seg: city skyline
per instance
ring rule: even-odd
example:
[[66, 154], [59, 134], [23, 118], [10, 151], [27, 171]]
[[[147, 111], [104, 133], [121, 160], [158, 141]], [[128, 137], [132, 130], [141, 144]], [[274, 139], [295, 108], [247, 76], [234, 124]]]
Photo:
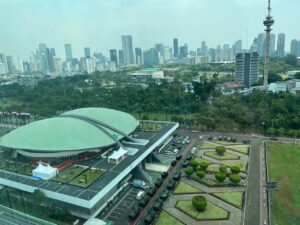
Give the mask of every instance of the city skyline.
[[[234, 1], [218, 1], [218, 5], [215, 0], [211, 1], [199, 0], [185, 0], [171, 4], [170, 0], [159, 2], [160, 7], [156, 7], [157, 0], [152, 1], [148, 0], [141, 1], [131, 0], [108, 2], [90, 1], [88, 5], [81, 1], [59, 1], [43, 2], [17, 0], [13, 1], [1, 1], [0, 5], [5, 14], [0, 15], [0, 20], [5, 21], [0, 38], [0, 50], [8, 55], [16, 55], [26, 60], [30, 52], [34, 50], [40, 42], [56, 48], [58, 57], [64, 58], [64, 44], [71, 43], [74, 57], [79, 57], [83, 55], [83, 48], [87, 46], [91, 48], [91, 55], [95, 52], [101, 52], [108, 56], [109, 49], [122, 49], [122, 44], [119, 37], [124, 34], [132, 35], [133, 48], [138, 47], [148, 51], [156, 42], [172, 47], [174, 38], [179, 38], [179, 46], [189, 43], [189, 49], [196, 49], [201, 47], [201, 41], [206, 41], [209, 47], [215, 47], [220, 44], [233, 44], [237, 39], [242, 39], [245, 47], [250, 47], [253, 37], [264, 31], [262, 20], [265, 16], [265, 2], [256, 0]], [[286, 43], [290, 43], [292, 39], [300, 39], [300, 32], [288, 26], [290, 19], [299, 17], [296, 9], [300, 7], [300, 3], [295, 0], [290, 0], [288, 4], [281, 3], [277, 0], [273, 4], [273, 14], [278, 21], [274, 26], [274, 33], [286, 33]], [[288, 14], [279, 13], [279, 10], [289, 10]], [[19, 13], [11, 17], [11, 13], [17, 9]], [[226, 25], [217, 21], [225, 21]], [[252, 17], [254, 10], [256, 16]], [[210, 12], [214, 12], [213, 18]], [[22, 17], [22, 27], [20, 22]]]

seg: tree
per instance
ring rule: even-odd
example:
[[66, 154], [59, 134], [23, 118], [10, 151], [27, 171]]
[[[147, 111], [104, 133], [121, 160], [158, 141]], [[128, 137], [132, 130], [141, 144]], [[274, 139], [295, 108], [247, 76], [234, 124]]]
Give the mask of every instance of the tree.
[[226, 150], [227, 149], [223, 146], [218, 146], [214, 148], [216, 149], [214, 150], [218, 153], [217, 154], [221, 155], [225, 155], [224, 154]]
[[229, 176], [230, 181], [236, 184], [240, 182], [241, 178], [241, 177], [235, 174], [233, 174]]
[[197, 161], [195, 160], [191, 160], [189, 163], [190, 167], [191, 166], [195, 171], [198, 166], [199, 165]]
[[32, 195], [32, 197], [33, 201], [39, 203], [44, 201], [45, 197], [45, 196], [44, 192], [39, 189], [35, 189]]
[[192, 204], [197, 211], [204, 212], [207, 206], [207, 201], [205, 197], [201, 196], [194, 196], [192, 199]]
[[194, 171], [192, 167], [191, 168], [190, 166], [186, 168], [184, 172], [185, 172], [185, 173], [189, 178], [193, 173]]
[[300, 79], [300, 72], [296, 72], [298, 73], [295, 73], [294, 78], [296, 79]]
[[205, 176], [205, 172], [202, 170], [200, 170], [196, 172], [196, 174], [199, 178], [203, 178]]
[[205, 171], [209, 165], [209, 163], [205, 161], [203, 161], [199, 163], [200, 168]]
[[218, 172], [220, 173], [215, 173], [215, 177], [219, 182], [223, 182], [226, 178], [226, 175], [224, 173]]
[[296, 66], [297, 64], [297, 57], [293, 55], [287, 55], [286, 57], [285, 55], [284, 61], [285, 63], [291, 66]]
[[234, 174], [236, 174], [240, 173], [240, 167], [238, 166], [232, 166], [231, 168], [231, 172]]
[[226, 173], [227, 171], [227, 167], [224, 165], [220, 165], [219, 167], [219, 171], [223, 173]]

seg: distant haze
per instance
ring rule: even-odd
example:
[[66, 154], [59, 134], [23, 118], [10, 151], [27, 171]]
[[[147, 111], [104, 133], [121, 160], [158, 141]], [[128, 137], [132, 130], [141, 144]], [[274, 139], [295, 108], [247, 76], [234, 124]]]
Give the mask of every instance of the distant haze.
[[[257, 34], [264, 31], [262, 22], [267, 12], [267, 0], [0, 0], [0, 7], [1, 11], [0, 18], [1, 23], [0, 34], [0, 53], [11, 54], [27, 59], [30, 52], [36, 49], [39, 43], [46, 43], [48, 47], [54, 47], [58, 56], [65, 58], [64, 43], [71, 43], [74, 57], [83, 56], [83, 47], [91, 47], [91, 52], [101, 52], [108, 56], [108, 50], [113, 48], [121, 49], [121, 34], [129, 34], [133, 36], [133, 47], [140, 47], [144, 50], [151, 47], [156, 43], [162, 43], [172, 47], [172, 39], [177, 36], [180, 46], [187, 42], [190, 50], [201, 46], [201, 41], [205, 40], [209, 47], [227, 43], [232, 44], [238, 39], [243, 39], [243, 46], [248, 48]], [[286, 33], [286, 50], [290, 51], [290, 39], [300, 39], [299, 19], [300, 0], [273, 0], [272, 13], [275, 20], [274, 31], [275, 35], [281, 32]]]

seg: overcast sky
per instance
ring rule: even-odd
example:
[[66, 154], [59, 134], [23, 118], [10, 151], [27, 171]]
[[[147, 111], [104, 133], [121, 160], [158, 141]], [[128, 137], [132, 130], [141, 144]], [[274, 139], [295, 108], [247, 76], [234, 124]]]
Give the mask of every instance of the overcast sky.
[[[238, 39], [242, 39], [244, 47], [250, 45], [256, 35], [264, 30], [262, 22], [266, 14], [267, 0], [0, 0], [0, 53], [11, 54], [27, 59], [30, 52], [37, 48], [39, 43], [46, 43], [48, 47], [55, 47], [58, 56], [65, 58], [63, 43], [71, 43], [74, 56], [78, 57], [82, 55], [84, 46], [91, 47], [91, 52], [101, 52], [108, 56], [108, 50], [113, 48], [121, 49], [121, 34], [131, 34], [133, 38], [133, 47], [151, 48], [156, 43], [161, 43], [172, 46], [172, 39], [177, 36], [180, 46], [187, 42], [190, 49], [195, 49], [201, 45], [201, 41], [205, 40], [210, 47], [214, 47], [219, 44], [227, 43], [231, 44]], [[295, 38], [300, 39], [299, 19], [300, 0], [273, 0], [273, 9], [272, 14], [275, 20], [274, 33], [285, 32], [287, 37], [286, 50], [290, 49], [290, 41]]]

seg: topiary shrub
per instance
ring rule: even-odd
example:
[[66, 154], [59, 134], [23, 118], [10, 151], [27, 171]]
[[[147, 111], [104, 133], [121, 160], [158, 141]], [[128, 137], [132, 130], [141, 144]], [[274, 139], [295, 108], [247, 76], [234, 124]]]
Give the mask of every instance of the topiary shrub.
[[205, 176], [205, 172], [202, 170], [200, 170], [196, 172], [196, 174], [199, 178], [203, 178]]
[[185, 173], [189, 178], [193, 173], [194, 171], [192, 167], [187, 167], [184, 172], [185, 172]]
[[219, 171], [223, 173], [226, 173], [227, 171], [227, 167], [224, 165], [220, 165], [219, 167]]
[[224, 155], [225, 151], [226, 153], [226, 148], [223, 146], [219, 146], [215, 147], [215, 149], [216, 153], [220, 155]]
[[198, 166], [199, 165], [197, 161], [195, 160], [191, 160], [189, 163], [190, 167], [191, 166], [195, 171]]
[[236, 174], [240, 173], [240, 167], [238, 166], [232, 166], [231, 168], [231, 172], [234, 174]]
[[233, 174], [232, 175], [231, 174], [229, 178], [231, 182], [236, 184], [240, 182], [241, 181], [241, 177], [239, 175]]
[[202, 170], [206, 170], [209, 165], [209, 163], [205, 161], [203, 161], [199, 163], [199, 165]]
[[226, 175], [224, 173], [218, 172], [220, 173], [215, 173], [215, 177], [219, 182], [223, 182], [226, 178]]
[[193, 206], [197, 211], [204, 212], [207, 206], [207, 201], [205, 197], [201, 196], [194, 196], [192, 199], [192, 204]]

